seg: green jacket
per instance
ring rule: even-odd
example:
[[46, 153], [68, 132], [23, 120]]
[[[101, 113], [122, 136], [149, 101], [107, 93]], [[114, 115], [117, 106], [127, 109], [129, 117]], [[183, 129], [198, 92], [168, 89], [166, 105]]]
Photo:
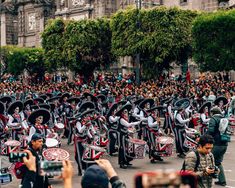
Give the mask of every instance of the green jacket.
[[228, 144], [228, 142], [221, 141], [221, 138], [219, 128], [220, 119], [224, 118], [222, 117], [224, 116], [220, 114], [217, 114], [213, 115], [209, 122], [209, 124], [207, 134], [211, 135], [214, 139], [214, 145], [217, 146], [227, 146]]

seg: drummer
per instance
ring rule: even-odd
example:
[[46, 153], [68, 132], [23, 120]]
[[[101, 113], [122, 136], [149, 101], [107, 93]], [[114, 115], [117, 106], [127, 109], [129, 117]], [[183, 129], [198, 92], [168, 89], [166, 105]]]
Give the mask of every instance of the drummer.
[[24, 113], [26, 120], [32, 112], [31, 107], [33, 104], [34, 103], [32, 99], [29, 99], [25, 101], [24, 104]]
[[208, 128], [208, 124], [210, 120], [209, 115], [210, 110], [211, 106], [211, 102], [207, 102], [203, 104], [200, 108], [198, 112], [200, 113], [201, 125], [200, 129], [201, 135], [204, 135]]
[[79, 119], [76, 124], [75, 134], [74, 138], [75, 154], [75, 159], [78, 165], [78, 175], [81, 176], [82, 174], [82, 169], [83, 171], [86, 167], [86, 165], [84, 161], [82, 161], [83, 151], [84, 153], [84, 148], [83, 144], [88, 143], [89, 145], [88, 140], [89, 140], [93, 137], [94, 131], [93, 127], [89, 119], [89, 117], [94, 111], [94, 109], [86, 109], [79, 117]]
[[228, 117], [232, 117], [230, 116], [235, 117], [235, 99], [232, 99], [229, 106], [228, 113]]
[[149, 149], [149, 154], [150, 162], [152, 163], [156, 163], [156, 160], [163, 161], [163, 159], [157, 154], [156, 147], [156, 137], [161, 135], [160, 126], [161, 122], [159, 117], [156, 115], [159, 114], [159, 110], [163, 108], [162, 106], [155, 106], [148, 110], [147, 111], [148, 114], [147, 121], [148, 119], [147, 130], [148, 143]]
[[119, 141], [119, 151], [118, 162], [121, 169], [122, 167], [124, 169], [133, 164], [128, 163], [133, 159], [129, 157], [128, 158], [126, 154], [127, 150], [128, 134], [128, 129], [129, 127], [133, 127], [141, 123], [141, 121], [133, 122], [129, 123], [128, 121], [129, 118], [128, 113], [132, 108], [132, 106], [128, 101], [115, 115], [120, 117], [119, 121], [118, 128], [120, 134]]
[[0, 104], [0, 139], [4, 139], [6, 135], [5, 136], [5, 132], [7, 129], [7, 118], [4, 114], [5, 110], [5, 107], [3, 103], [1, 101]]
[[12, 129], [12, 139], [15, 140], [19, 140], [19, 134], [24, 134], [25, 131], [28, 131], [28, 125], [25, 118], [22, 109], [23, 111], [23, 103], [20, 101], [16, 101], [11, 104], [10, 105], [8, 109], [8, 124], [7, 122], [8, 127]]
[[49, 122], [50, 118], [50, 112], [47, 110], [42, 108], [37, 110], [36, 110], [33, 112], [31, 114], [28, 118], [28, 122], [32, 125], [29, 132], [29, 136], [28, 140], [31, 140], [32, 135], [36, 133], [41, 134], [43, 137], [44, 139], [51, 132], [48, 127], [47, 124]]

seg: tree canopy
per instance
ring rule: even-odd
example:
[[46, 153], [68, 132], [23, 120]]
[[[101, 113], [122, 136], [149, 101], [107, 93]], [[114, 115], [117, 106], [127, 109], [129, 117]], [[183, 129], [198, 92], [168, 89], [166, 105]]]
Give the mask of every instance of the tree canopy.
[[193, 23], [192, 31], [193, 39], [193, 46], [194, 50], [193, 57], [195, 61], [199, 66], [202, 71], [214, 71], [212, 72], [221, 71], [227, 71], [235, 69], [235, 16], [235, 10], [230, 10], [228, 11], [221, 11], [210, 13], [205, 13], [199, 16]]

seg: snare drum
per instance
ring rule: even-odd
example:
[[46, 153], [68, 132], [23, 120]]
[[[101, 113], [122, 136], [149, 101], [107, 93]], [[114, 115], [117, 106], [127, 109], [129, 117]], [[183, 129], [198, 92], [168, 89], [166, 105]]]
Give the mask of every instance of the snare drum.
[[9, 155], [9, 153], [13, 152], [17, 152], [20, 148], [21, 144], [19, 141], [15, 140], [9, 140], [3, 144], [6, 146], [6, 154]]
[[1, 139], [0, 142], [1, 146], [0, 144], [0, 154], [3, 155], [7, 155], [7, 149], [5, 145], [6, 140], [5, 139]]
[[66, 150], [59, 148], [49, 148], [45, 150], [44, 150], [42, 154], [45, 159], [49, 161], [55, 161], [53, 160], [59, 161], [68, 160], [70, 156], [68, 152]]
[[186, 134], [185, 140], [183, 145], [187, 148], [192, 149], [196, 149], [197, 147], [197, 142], [193, 139], [191, 138], [187, 135]]
[[134, 159], [143, 159], [145, 157], [146, 151], [146, 147], [147, 143], [145, 141], [138, 139], [128, 139], [127, 142], [127, 149], [126, 156]]
[[173, 152], [174, 141], [173, 138], [166, 136], [161, 136], [156, 138], [156, 150], [158, 154], [158, 156], [165, 157], [171, 156]]
[[186, 129], [186, 135], [191, 138], [196, 138], [199, 134], [199, 132], [195, 129], [190, 128]]
[[55, 129], [60, 130], [64, 129], [64, 127], [65, 127], [63, 123], [59, 123], [55, 124]]
[[99, 135], [95, 136], [93, 141], [92, 144], [92, 145], [102, 147], [106, 147], [108, 145], [109, 141], [109, 139], [105, 136], [107, 135]]
[[58, 147], [59, 143], [56, 139], [52, 138], [46, 138], [46, 140], [45, 144], [47, 147], [48, 148], [53, 148]]
[[104, 148], [98, 146], [92, 145], [84, 145], [84, 150], [82, 158], [82, 161], [87, 162], [85, 163], [94, 162], [94, 160], [98, 160], [101, 156], [103, 156], [106, 151]]

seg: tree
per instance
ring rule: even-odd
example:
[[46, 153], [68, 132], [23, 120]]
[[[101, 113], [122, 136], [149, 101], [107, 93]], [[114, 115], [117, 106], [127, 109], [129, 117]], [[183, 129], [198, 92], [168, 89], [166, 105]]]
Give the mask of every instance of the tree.
[[130, 56], [135, 57], [135, 54], [140, 53], [141, 55], [141, 63], [145, 77], [150, 78], [156, 77], [164, 69], [169, 69], [171, 61], [176, 61], [181, 62], [187, 58], [184, 57], [190, 55], [191, 49], [191, 25], [194, 18], [196, 17], [197, 13], [189, 10], [182, 10], [175, 8], [170, 8], [161, 7], [153, 9], [138, 10], [130, 8], [124, 11], [117, 12], [111, 19], [112, 41], [112, 51], [117, 56]]
[[235, 34], [234, 36], [235, 30], [235, 10], [231, 10], [227, 11], [221, 11], [210, 13], [205, 13], [201, 15], [194, 21], [192, 29], [193, 43], [193, 47], [194, 49], [193, 53], [193, 57], [195, 61], [199, 66], [202, 71], [214, 71], [212, 72], [221, 71], [227, 71], [235, 69]]

